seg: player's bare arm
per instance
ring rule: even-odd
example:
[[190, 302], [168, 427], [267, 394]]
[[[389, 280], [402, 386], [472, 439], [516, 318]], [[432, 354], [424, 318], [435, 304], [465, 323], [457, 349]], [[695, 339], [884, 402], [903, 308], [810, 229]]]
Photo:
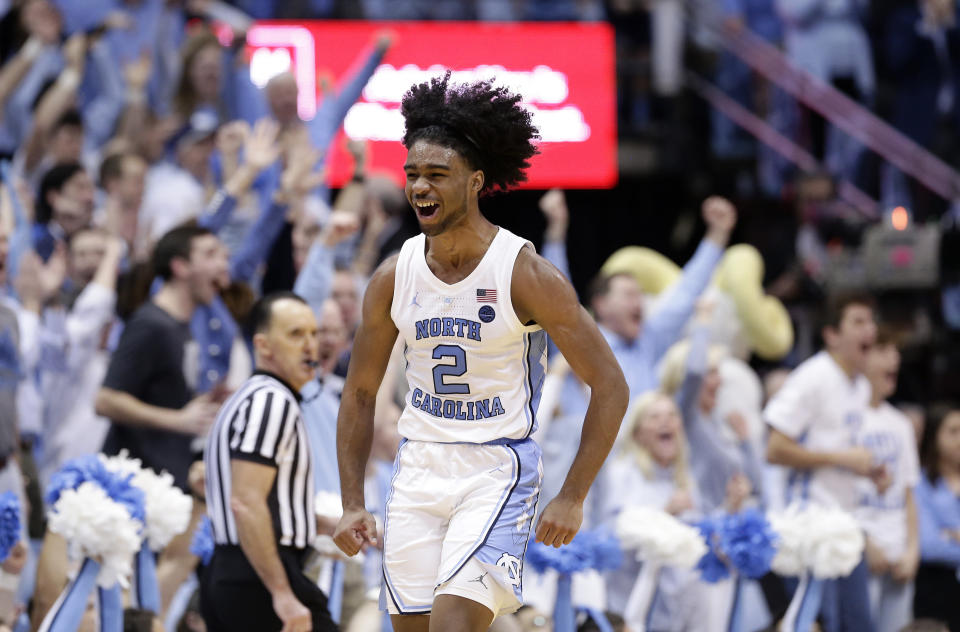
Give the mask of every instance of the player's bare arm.
[[344, 513], [333, 538], [346, 555], [354, 555], [366, 545], [376, 545], [376, 528], [373, 516], [365, 510], [363, 486], [366, 466], [369, 457], [373, 433], [376, 397], [388, 364], [398, 331], [390, 316], [397, 257], [392, 257], [382, 263], [374, 273], [365, 292], [362, 309], [362, 320], [356, 335], [339, 411], [337, 427], [337, 453]]
[[559, 494], [544, 508], [537, 525], [535, 540], [558, 547], [573, 540], [582, 520], [582, 507], [588, 491], [613, 445], [628, 404], [629, 390], [619, 365], [593, 319], [580, 304], [571, 285], [555, 267], [527, 247], [520, 251], [512, 278], [512, 301], [518, 317], [524, 323], [536, 322], [550, 335], [576, 375], [591, 388], [591, 396], [583, 427], [579, 449]]

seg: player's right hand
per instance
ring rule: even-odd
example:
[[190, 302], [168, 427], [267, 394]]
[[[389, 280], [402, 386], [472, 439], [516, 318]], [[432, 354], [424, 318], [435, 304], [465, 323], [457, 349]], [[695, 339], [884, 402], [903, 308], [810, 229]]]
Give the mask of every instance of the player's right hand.
[[364, 509], [345, 511], [335, 531], [333, 538], [338, 547], [348, 556], [356, 555], [360, 551], [370, 546], [377, 547], [377, 530], [374, 516]]
[[310, 611], [301, 603], [292, 592], [286, 591], [275, 594], [272, 599], [275, 612], [281, 620], [283, 624], [282, 632], [312, 632], [312, 620]]

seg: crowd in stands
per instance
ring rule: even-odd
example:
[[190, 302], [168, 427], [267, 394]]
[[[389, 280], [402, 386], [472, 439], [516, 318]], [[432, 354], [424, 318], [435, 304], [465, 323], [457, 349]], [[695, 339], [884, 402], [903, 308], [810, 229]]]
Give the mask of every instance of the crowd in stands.
[[[296, 79], [284, 72], [259, 90], [250, 81], [241, 31], [226, 46], [210, 26], [223, 3], [202, 0], [0, 0], [0, 491], [16, 491], [27, 511], [22, 542], [0, 569], [0, 630], [35, 630], [76, 568], [63, 540], [45, 528], [44, 490], [54, 472], [78, 455], [126, 452], [165, 472], [196, 499], [190, 529], [157, 557], [162, 612], [128, 611], [128, 630], [204, 630], [195, 593], [199, 559], [189, 551], [189, 539], [204, 512], [202, 445], [220, 404], [253, 370], [245, 319], [256, 297], [275, 290], [294, 290], [314, 308], [321, 330], [319, 378], [304, 388], [302, 406], [314, 454], [316, 489], [339, 493], [335, 434], [339, 400], [366, 281], [378, 265], [418, 230], [402, 189], [389, 178], [368, 173], [368, 146], [361, 140], [341, 141], [340, 125], [393, 42], [386, 32], [370, 42], [349, 74], [325, 89], [313, 120], [298, 118]], [[940, 362], [936, 388], [898, 388], [901, 366], [935, 363], [915, 350], [951, 336], [950, 296], [917, 303], [920, 316], [887, 318], [885, 301], [865, 291], [832, 295], [825, 274], [831, 252], [859, 238], [864, 222], [835, 195], [838, 180], [854, 181], [888, 205], [907, 205], [918, 218], [951, 220], [954, 209], [776, 90], [762, 88], [746, 65], [729, 53], [713, 51], [709, 62], [719, 86], [818, 155], [828, 172], [800, 175], [715, 111], [689, 169], [720, 164], [707, 179], [730, 199], [707, 195], [694, 180], [658, 212], [672, 216], [696, 197], [703, 240], [661, 250], [694, 252], [682, 269], [653, 249], [614, 246], [651, 243], [610, 224], [610, 239], [594, 246], [605, 265], [581, 261], [570, 226], [590, 221], [591, 193], [552, 190], [521, 198], [544, 231], [520, 233], [576, 284], [623, 368], [633, 400], [613, 452], [590, 496], [584, 527], [611, 525], [626, 506], [652, 506], [685, 520], [810, 500], [855, 514], [868, 538], [864, 560], [848, 578], [829, 582], [819, 623], [826, 631], [960, 630], [960, 401], [948, 401], [950, 361]], [[620, 122], [625, 139], [653, 138], [661, 150], [654, 174], [677, 170], [670, 153], [693, 146], [678, 117], [692, 114], [681, 88], [684, 23], [697, 43], [696, 20], [721, 20], [730, 30], [749, 29], [782, 49], [798, 67], [852, 95], [919, 144], [955, 164], [960, 56], [955, 0], [727, 0], [716, 2], [601, 0], [361, 0], [235, 0], [235, 8], [259, 18], [610, 20], [617, 32]], [[544, 456], [543, 498], [553, 498], [573, 457], [589, 396], [553, 347], [538, 416]], [[685, 572], [663, 573], [648, 630], [722, 630], [730, 593]], [[365, 487], [370, 511], [381, 517], [398, 443], [396, 423], [406, 398], [402, 349], [397, 348], [377, 401], [375, 438]], [[345, 630], [379, 630], [379, 560], [372, 550], [361, 566], [348, 565], [341, 622]], [[751, 630], [773, 625], [785, 612], [794, 583], [771, 574], [750, 586]], [[639, 566], [629, 562], [574, 597], [597, 601], [612, 623], [620, 621]], [[534, 630], [549, 627], [550, 598], [536, 594], [519, 613], [496, 621], [499, 630]], [[353, 178], [339, 191], [327, 187], [323, 156], [343, 141], [354, 161]], [[751, 211], [772, 201], [792, 206], [776, 231]], [[645, 204], [631, 188], [630, 205]]]

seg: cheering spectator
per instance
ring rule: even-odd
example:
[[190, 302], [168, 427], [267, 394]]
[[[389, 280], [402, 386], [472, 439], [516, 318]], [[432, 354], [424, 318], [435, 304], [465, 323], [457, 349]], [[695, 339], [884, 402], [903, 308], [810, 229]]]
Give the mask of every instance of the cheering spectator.
[[919, 482], [918, 458], [912, 425], [908, 419], [885, 400], [895, 392], [900, 363], [900, 354], [889, 333], [881, 329], [876, 342], [867, 355], [865, 373], [871, 387], [870, 405], [866, 408], [859, 434], [859, 443], [872, 451], [874, 463], [884, 466], [886, 481], [879, 488], [869, 481], [861, 480], [859, 505], [856, 515], [867, 536], [866, 554], [871, 573], [869, 589], [873, 622], [877, 632], [898, 632], [912, 619], [913, 583], [919, 561], [919, 545], [913, 487]]
[[[683, 431], [683, 422], [675, 403], [669, 396], [658, 392], [642, 394], [632, 405], [624, 423], [627, 427], [619, 452], [603, 471], [606, 482], [592, 491], [603, 494], [597, 500], [601, 524], [613, 525], [619, 512], [630, 506], [652, 506], [684, 519], [696, 517], [700, 509], [700, 497], [696, 482], [690, 470], [689, 456]], [[685, 630], [704, 629], [700, 609], [701, 603], [695, 573], [670, 568], [661, 571], [658, 593], [651, 610], [651, 629]], [[628, 556], [619, 570], [607, 573], [607, 608], [618, 614], [623, 614], [632, 587], [640, 571], [640, 563]]]
[[112, 234], [122, 239], [129, 253], [135, 252], [139, 227], [139, 214], [143, 201], [147, 164], [139, 155], [132, 153], [117, 153], [106, 157], [101, 165], [99, 178], [101, 187], [106, 195], [103, 206], [94, 216], [97, 223], [103, 226]]
[[[696, 252], [684, 268], [683, 275], [659, 303], [655, 311], [645, 318], [644, 299], [639, 283], [632, 275], [625, 273], [598, 276], [591, 289], [590, 301], [601, 329], [623, 370], [633, 396], [657, 388], [656, 365], [669, 348], [679, 339], [699, 297], [705, 289], [729, 239], [736, 222], [737, 214], [735, 207], [724, 198], [712, 197], [703, 202], [702, 213], [707, 226], [707, 232]], [[570, 439], [579, 435], [579, 428], [588, 403], [583, 390], [571, 373], [564, 387], [561, 402], [562, 413], [549, 428], [544, 439], [545, 467], [544, 495], [548, 496], [561, 488], [561, 477], [575, 457], [576, 442]], [[621, 435], [627, 431], [622, 424]], [[604, 484], [601, 477], [596, 484]]]
[[107, 433], [108, 422], [94, 413], [94, 401], [105, 376], [109, 359], [106, 344], [114, 318], [117, 272], [123, 250], [122, 242], [99, 229], [82, 229], [70, 239], [68, 253], [68, 272], [71, 291], [65, 297], [65, 305], [44, 319], [45, 352], [49, 355], [56, 353], [57, 363], [46, 362], [41, 375], [40, 390], [44, 404], [44, 434], [46, 438], [40, 467], [42, 479], [46, 481], [65, 462], [75, 457], [98, 452]]
[[110, 363], [103, 385], [96, 398], [96, 412], [110, 419], [112, 423], [103, 446], [104, 453], [115, 454], [126, 448], [131, 457], [141, 459], [146, 467], [170, 472], [180, 489], [187, 490], [187, 473], [194, 456], [191, 451], [191, 435], [204, 435], [213, 421], [218, 405], [214, 397], [208, 394], [193, 398], [197, 369], [197, 349], [191, 338], [189, 323], [196, 305], [211, 303], [217, 291], [217, 279], [224, 273], [226, 262], [220, 243], [208, 230], [195, 227], [181, 227], [168, 232], [157, 244], [153, 259], [156, 272], [164, 284], [151, 301], [143, 305], [128, 321]]
[[33, 230], [33, 247], [42, 258], [48, 259], [59, 242], [68, 239], [79, 230], [89, 226], [93, 217], [95, 186], [88, 173], [79, 163], [73, 162], [56, 165], [42, 177], [37, 197], [35, 222]]
[[[22, 328], [21, 323], [27, 319], [22, 307], [5, 299], [0, 299], [0, 491], [16, 491], [19, 497], [23, 497], [23, 485], [20, 479], [20, 469], [15, 458], [19, 449], [18, 438], [20, 431], [20, 418], [22, 407], [18, 399], [28, 367], [24, 363], [23, 349], [27, 348], [31, 343], [23, 337], [34, 337], [36, 327]], [[0, 221], [0, 284], [5, 284], [7, 272], [5, 263], [8, 250], [8, 238], [3, 223]]]
[[111, 136], [124, 104], [121, 74], [110, 54], [108, 45], [101, 39], [95, 39], [80, 33], [73, 33], [63, 45], [64, 69], [37, 103], [28, 137], [18, 153], [16, 163], [19, 169], [32, 183], [37, 176], [59, 161], [82, 161], [91, 166], [96, 163], [95, 157], [98, 150]]
[[665, 356], [661, 369], [661, 389], [676, 398], [691, 452], [691, 465], [701, 496], [701, 508], [706, 514], [721, 511], [737, 512], [762, 484], [761, 464], [750, 437], [747, 423], [742, 414], [731, 412], [725, 420], [717, 416], [717, 393], [723, 382], [718, 368], [727, 351], [722, 347], [709, 345], [710, 306], [700, 305], [690, 340], [676, 344]]
[[[857, 492], [861, 477], [868, 477], [879, 488], [886, 484], [885, 467], [874, 463], [872, 452], [857, 444], [857, 436], [870, 395], [870, 386], [863, 374], [868, 353], [876, 338], [872, 299], [866, 295], [851, 294], [834, 297], [827, 308], [827, 314], [822, 332], [826, 348], [800, 365], [766, 406], [763, 417], [771, 429], [767, 450], [768, 462], [793, 468], [788, 477], [787, 502], [812, 502], [853, 512], [857, 509]], [[822, 613], [826, 632], [871, 630], [866, 561], [862, 561], [848, 577], [831, 581], [827, 587]]]
[[186, 43], [182, 51], [181, 74], [173, 99], [173, 111], [175, 116], [182, 121], [187, 121], [199, 107], [207, 106], [219, 115], [227, 115], [220, 103], [221, 84], [223, 80], [222, 48], [216, 36], [208, 32], [203, 32], [190, 38]]
[[343, 384], [343, 379], [333, 374], [337, 359], [346, 346], [346, 330], [340, 310], [334, 301], [326, 300], [317, 314], [319, 331], [317, 379], [305, 385], [301, 391], [303, 395], [302, 409], [314, 459], [315, 489], [337, 493], [340, 488], [336, 449], [337, 416]]
[[139, 220], [152, 241], [181, 223], [198, 216], [204, 208], [208, 187], [212, 184], [209, 163], [215, 146], [214, 140], [219, 124], [218, 116], [210, 110], [197, 110], [167, 144], [173, 149], [174, 162], [160, 162], [150, 168], [147, 175], [145, 194]]
[[932, 411], [925, 429], [922, 445], [923, 475], [916, 489], [916, 498], [919, 524], [921, 561], [917, 574], [913, 616], [939, 620], [947, 623], [951, 631], [960, 629], [960, 580], [957, 575], [960, 565], [960, 471], [960, 408], [953, 406], [938, 406]]

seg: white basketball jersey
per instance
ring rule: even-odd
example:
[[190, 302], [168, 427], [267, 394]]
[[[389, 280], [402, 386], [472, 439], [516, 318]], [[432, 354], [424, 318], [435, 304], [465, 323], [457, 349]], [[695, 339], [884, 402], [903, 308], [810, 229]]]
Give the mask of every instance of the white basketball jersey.
[[425, 258], [426, 239], [423, 234], [405, 241], [397, 262], [391, 315], [405, 344], [406, 373], [409, 389], [398, 429], [402, 437], [418, 441], [485, 443], [499, 440], [528, 438], [536, 428], [536, 413], [546, 368], [546, 334], [539, 325], [526, 326], [516, 317], [511, 300], [511, 279], [517, 255], [527, 241], [501, 227], [475, 270], [456, 284], [443, 283], [430, 271]]

